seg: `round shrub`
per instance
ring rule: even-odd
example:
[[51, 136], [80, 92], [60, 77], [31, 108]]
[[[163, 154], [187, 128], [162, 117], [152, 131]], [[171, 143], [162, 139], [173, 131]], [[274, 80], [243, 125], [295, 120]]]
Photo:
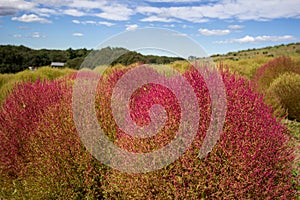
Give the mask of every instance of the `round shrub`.
[[300, 122], [300, 74], [292, 73], [286, 73], [281, 75], [272, 82], [268, 90], [267, 90], [265, 98], [266, 98], [267, 102], [275, 99], [279, 102], [276, 104], [270, 104], [273, 105], [274, 109], [282, 108], [287, 111], [289, 119], [295, 119]]
[[256, 91], [257, 91], [261, 93], [265, 93], [265, 92], [273, 81], [274, 80], [282, 74], [286, 73], [287, 72], [291, 72], [300, 74], [300, 67], [295, 64], [293, 60], [289, 57], [278, 57], [262, 66], [257, 70], [253, 78], [253, 85]]
[[[286, 128], [277, 121], [271, 113], [271, 109], [263, 103], [262, 98], [251, 90], [249, 82], [244, 79], [240, 79], [226, 72], [222, 72], [223, 81], [226, 87], [228, 108], [225, 125], [220, 139], [217, 144], [207, 157], [202, 159], [198, 157], [199, 150], [209, 124], [210, 116], [210, 101], [205, 82], [196, 70], [189, 70], [183, 74], [193, 87], [198, 99], [201, 112], [198, 132], [191, 146], [185, 154], [179, 159], [165, 168], [148, 173], [140, 174], [132, 174], [109, 169], [104, 181], [103, 191], [105, 198], [112, 199], [229, 199], [264, 199], [295, 198], [295, 191], [291, 181], [292, 177], [291, 168], [293, 158], [291, 149], [288, 145], [289, 138], [286, 134]], [[99, 117], [105, 117], [102, 126], [112, 134], [115, 144], [128, 151], [137, 152], [148, 152], [156, 149], [169, 142], [174, 136], [180, 110], [173, 96], [166, 90], [157, 85], [147, 85], [146, 90], [142, 89], [133, 94], [131, 108], [134, 113], [133, 118], [137, 124], [141, 125], [149, 123], [148, 102], [165, 106], [168, 118], [164, 128], [155, 136], [148, 138], [133, 138], [119, 129], [115, 123], [109, 106], [110, 97], [115, 84], [126, 71], [114, 73], [108, 80], [109, 83], [100, 86], [104, 98], [97, 103], [102, 107]], [[168, 123], [176, 120], [172, 125]]]
[[71, 103], [71, 96], [69, 92], [68, 96], [57, 104], [52, 106], [43, 116], [36, 129], [28, 141], [29, 145], [32, 149], [28, 153], [32, 160], [26, 166], [26, 170], [24, 170], [21, 177], [23, 181], [26, 181], [26, 187], [23, 191], [28, 198], [57, 199], [102, 199], [102, 193], [101, 185], [103, 176], [105, 172], [105, 167], [88, 152], [84, 148], [78, 135], [73, 121]]
[[15, 88], [3, 103], [0, 115], [0, 125], [1, 129], [5, 135], [1, 135], [1, 147], [5, 148], [9, 146], [17, 150], [13, 151], [0, 151], [8, 154], [1, 154], [1, 161], [3, 164], [3, 159], [7, 161], [5, 167], [8, 169], [5, 171], [15, 171], [11, 174], [15, 174], [22, 169], [22, 162], [27, 162], [22, 158], [26, 158], [26, 150], [22, 147], [26, 148], [27, 143], [26, 140], [37, 125], [47, 108], [59, 102], [68, 88], [61, 81], [57, 82], [38, 81], [34, 82], [24, 83], [17, 84]]
[[86, 198], [93, 199], [101, 198], [102, 194], [101, 189], [101, 178], [104, 171], [104, 166], [92, 157], [84, 148], [76, 131], [72, 116], [71, 99], [72, 101], [72, 82], [71, 78], [54, 81], [39, 81], [19, 84], [6, 99], [0, 112], [0, 178], [0, 183], [1, 191], [0, 198], [9, 199], [79, 199]]

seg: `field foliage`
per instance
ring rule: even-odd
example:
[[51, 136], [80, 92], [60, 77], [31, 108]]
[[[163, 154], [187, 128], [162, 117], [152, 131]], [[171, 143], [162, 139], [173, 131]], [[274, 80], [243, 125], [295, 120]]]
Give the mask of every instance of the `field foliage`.
[[42, 67], [37, 70], [33, 71], [29, 70], [22, 71], [15, 74], [0, 74], [0, 104], [4, 101], [6, 97], [12, 90], [17, 83], [28, 82], [34, 82], [37, 80], [52, 80], [71, 74], [75, 72], [75, 70], [69, 69], [68, 68], [62, 69], [55, 68], [49, 67]]
[[[38, 76], [26, 83], [17, 84], [5, 99], [0, 112], [0, 152], [0, 177], [1, 198], [8, 199], [99, 199], [103, 198], [112, 199], [214, 199], [218, 198], [231, 199], [296, 199], [295, 178], [292, 173], [293, 161], [293, 152], [289, 144], [288, 129], [284, 126], [272, 115], [272, 111], [263, 101], [260, 95], [254, 92], [248, 80], [239, 77], [226, 71], [221, 72], [226, 89], [228, 107], [225, 124], [219, 141], [206, 158], [199, 159], [198, 153], [209, 124], [211, 109], [211, 102], [206, 84], [203, 79], [191, 65], [182, 74], [194, 89], [201, 112], [197, 134], [190, 148], [181, 158], [163, 169], [143, 174], [130, 174], [114, 170], [105, 166], [95, 159], [85, 148], [80, 140], [73, 119], [72, 106], [72, 91], [75, 74], [59, 79], [51, 80], [61, 75], [44, 72], [45, 79]], [[99, 123], [107, 135], [115, 144], [128, 151], [137, 152], [148, 152], [159, 148], [171, 141], [180, 122], [181, 111], [174, 95], [171, 91], [159, 85], [149, 84], [142, 87], [132, 95], [130, 106], [132, 119], [139, 125], [143, 126], [150, 123], [149, 110], [152, 105], [159, 104], [165, 108], [168, 117], [165, 125], [158, 134], [150, 138], [142, 139], [133, 138], [116, 126], [110, 105], [111, 97], [114, 86], [124, 73], [136, 66], [111, 68], [108, 73], [100, 80], [97, 89], [95, 106]], [[87, 75], [97, 73], [90, 70], [86, 70]], [[176, 76], [169, 76], [174, 82], [178, 81]], [[96, 71], [102, 71], [99, 67]]]

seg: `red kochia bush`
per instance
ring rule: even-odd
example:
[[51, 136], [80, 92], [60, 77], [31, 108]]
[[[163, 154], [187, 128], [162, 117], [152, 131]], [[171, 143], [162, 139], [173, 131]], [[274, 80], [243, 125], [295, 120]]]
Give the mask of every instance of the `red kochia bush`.
[[[211, 107], [207, 87], [202, 77], [194, 70], [190, 70], [183, 74], [195, 90], [201, 111], [198, 133], [188, 151], [179, 159], [163, 169], [144, 174], [130, 174], [111, 169], [106, 176], [103, 188], [105, 197], [111, 199], [204, 199], [291, 199], [295, 197], [295, 192], [292, 185], [291, 164], [293, 157], [287, 143], [289, 139], [285, 134], [287, 130], [272, 116], [270, 108], [263, 103], [261, 96], [252, 91], [248, 82], [226, 72], [221, 72], [227, 93], [227, 113], [225, 125], [219, 141], [206, 158], [201, 159], [197, 156], [204, 137], [209, 124]], [[131, 108], [135, 112], [132, 116], [138, 125], [149, 123], [148, 109], [154, 104], [166, 105], [166, 113], [172, 113], [171, 119], [167, 120], [165, 126], [171, 130], [163, 128], [158, 135], [148, 139], [136, 139], [118, 129], [115, 123], [109, 106], [110, 96], [117, 81], [126, 71], [117, 71], [108, 78], [106, 83], [100, 86], [102, 96], [97, 104], [103, 106], [99, 116], [112, 121], [101, 124], [105, 130], [110, 130], [111, 136], [117, 145], [129, 151], [138, 152], [147, 152], [157, 148], [171, 140], [179, 122], [175, 120], [175, 125], [170, 125], [170, 122], [180, 116], [178, 105], [168, 90], [163, 90], [160, 86], [153, 84], [146, 85], [146, 90], [142, 89], [133, 94]]]
[[101, 177], [103, 166], [86, 151], [83, 146], [78, 135], [73, 121], [71, 104], [72, 98], [72, 80], [74, 76], [68, 78], [56, 81], [39, 81], [32, 83], [24, 83], [17, 86], [4, 103], [0, 113], [0, 189], [0, 198], [33, 199], [65, 199], [88, 198], [101, 198]]
[[61, 98], [68, 88], [62, 81], [48, 82], [39, 80], [32, 83], [22, 83], [16, 86], [15, 90], [9, 95], [3, 104], [1, 109], [0, 116], [1, 138], [0, 142], [1, 154], [0, 156], [1, 168], [12, 177], [17, 176], [23, 167], [23, 164], [27, 162], [27, 149], [28, 151], [27, 141], [30, 135], [34, 130], [43, 116], [44, 112], [50, 107], [60, 102]]
[[272, 82], [278, 77], [283, 74], [288, 72], [300, 74], [300, 67], [296, 65], [296, 63], [289, 57], [288, 57], [282, 56], [284, 57], [279, 57], [272, 60], [259, 68], [256, 72], [253, 78], [252, 83], [256, 91], [263, 93], [267, 90]]

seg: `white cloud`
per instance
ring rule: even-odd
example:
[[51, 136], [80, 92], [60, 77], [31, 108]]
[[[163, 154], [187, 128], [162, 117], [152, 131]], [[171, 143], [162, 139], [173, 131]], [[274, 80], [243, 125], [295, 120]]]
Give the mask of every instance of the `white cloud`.
[[[128, 1], [115, 0], [111, 1], [107, 0], [21, 0], [0, 0], [0, 16], [15, 15], [21, 11], [29, 16], [29, 12], [34, 14], [41, 20], [37, 20], [41, 23], [51, 22], [43, 17], [47, 17], [65, 15], [79, 17], [83, 16], [98, 17], [102, 18], [103, 20], [126, 21], [130, 20], [131, 16], [138, 14], [142, 15], [141, 22], [182, 22], [187, 21], [197, 23], [203, 23], [213, 19], [229, 20], [233, 19], [238, 21], [253, 20], [264, 21], [281, 18], [300, 18], [300, 3], [296, 0], [267, 0], [263, 1], [257, 0], [248, 1], [242, 0], [219, 0], [221, 1], [211, 0], [202, 1], [196, 0], [162, 0]], [[230, 25], [228, 29], [238, 31], [243, 28], [241, 25]], [[160, 2], [168, 4], [161, 4], [162, 7], [148, 6], [157, 4], [150, 4]], [[19, 19], [27, 22], [32, 20]], [[18, 20], [17, 16], [12, 18]]]
[[146, 0], [149, 2], [165, 3], [186, 3], [199, 2], [199, 0]]
[[277, 36], [264, 35], [260, 36], [251, 36], [247, 35], [241, 38], [231, 39], [230, 40], [216, 41], [215, 43], [221, 44], [234, 43], [249, 43], [266, 42], [272, 42], [287, 41], [296, 40], [296, 38], [295, 37], [291, 35]]
[[199, 32], [203, 35], [210, 36], [215, 35], [219, 36], [224, 35], [226, 35], [230, 33], [230, 30], [226, 29], [223, 30], [219, 29], [212, 30], [206, 29], [199, 29]]
[[86, 16], [94, 16], [110, 20], [123, 21], [129, 20], [131, 15], [135, 14], [135, 11], [126, 4], [121, 1], [115, 0], [117, 1], [100, 0], [102, 1], [96, 0], [41, 0], [32, 0], [35, 2], [41, 7], [42, 6], [48, 7], [50, 6], [56, 9], [60, 13], [77, 17]]
[[98, 23], [96, 21], [90, 20], [86, 21], [72, 20], [73, 23], [78, 24], [82, 24], [86, 25], [87, 24], [95, 25]]
[[11, 19], [14, 21], [18, 21], [30, 23], [28, 22], [31, 22], [47, 23], [51, 23], [52, 22], [44, 18], [42, 18], [34, 14], [28, 14], [30, 15], [24, 14], [20, 17], [12, 17]]
[[22, 38], [22, 35], [20, 34], [13, 34], [12, 36], [15, 38]]
[[74, 1], [72, 0], [30, 0], [33, 2], [38, 5], [44, 5], [54, 7], [68, 6]]
[[142, 14], [147, 16], [151, 15], [163, 16], [167, 18], [176, 18], [199, 23], [207, 21], [209, 19], [235, 19], [243, 21], [246, 20], [267, 20], [281, 18], [299, 18], [300, 16], [299, 9], [300, 11], [300, 5], [298, 1], [292, 0], [287, 0], [283, 1], [277, 0], [265, 0], [267, 1], [254, 0], [250, 1], [238, 0], [233, 1], [229, 0], [224, 0], [220, 1], [213, 1], [209, 4], [205, 4], [198, 6], [177, 6], [165, 7], [143, 6], [137, 6], [136, 11]]
[[81, 33], [73, 33], [72, 35], [75, 37], [83, 37], [85, 35]]
[[169, 18], [156, 16], [149, 16], [149, 17], [141, 19], [140, 21], [145, 22], [176, 22], [177, 20]]
[[114, 23], [103, 21], [99, 21], [101, 22], [97, 22], [101, 25], [104, 25], [110, 27], [116, 25]]
[[26, 35], [18, 34], [13, 34], [12, 37], [17, 38], [46, 38], [46, 36], [44, 35], [42, 35], [38, 32], [34, 32]]
[[68, 4], [67, 5], [74, 8], [87, 9], [100, 9], [108, 3], [109, 3], [109, 2], [105, 0], [100, 0], [102, 1], [98, 0], [94, 1], [95, 0], [90, 1], [92, 0], [73, 0]]
[[86, 15], [87, 14], [83, 12], [76, 9], [65, 9], [67, 10], [62, 10], [62, 13], [72, 16], [79, 17]]
[[284, 41], [293, 40], [297, 39], [295, 37], [290, 35], [278, 36], [268, 36], [270, 35], [257, 36], [255, 37], [247, 35], [248, 36], [242, 37], [244, 38], [233, 39], [233, 42], [243, 43], [260, 42], [265, 42], [272, 41], [270, 42]]
[[238, 30], [244, 28], [244, 26], [242, 25], [229, 25], [228, 28], [234, 30]]
[[78, 20], [72, 20], [72, 22], [76, 24], [79, 24], [82, 23]]
[[201, 7], [197, 7], [193, 6], [189, 7], [185, 6], [186, 7], [160, 7], [162, 8], [147, 6], [141, 6], [136, 8], [137, 12], [149, 16], [149, 15], [153, 16], [157, 15], [158, 16], [162, 16], [166, 18], [172, 18], [185, 20], [193, 22], [202, 23], [206, 22], [208, 21], [207, 17], [206, 17], [202, 14]]
[[125, 21], [129, 20], [131, 15], [135, 14], [134, 10], [130, 8], [127, 7], [127, 5], [117, 4], [112, 4], [110, 5], [101, 7], [102, 12], [95, 14], [95, 16], [106, 19], [110, 20], [121, 21]]
[[88, 20], [90, 21], [84, 21], [81, 23], [86, 24], [97, 24], [97, 22], [92, 20]]
[[37, 8], [33, 10], [35, 11], [34, 12], [38, 13], [40, 16], [44, 16], [49, 17], [51, 15], [56, 15], [57, 13], [57, 11], [53, 9], [45, 8]]
[[100, 21], [98, 22], [91, 20], [86, 21], [72, 20], [72, 23], [78, 24], [89, 25], [104, 25], [110, 27], [114, 25], [116, 24], [110, 22], [104, 21]]
[[138, 25], [137, 24], [134, 24], [130, 25], [126, 25], [126, 31], [133, 31], [137, 29], [138, 27]]
[[34, 32], [32, 36], [34, 38], [40, 38], [41, 36], [39, 32]]
[[231, 40], [234, 42], [243, 43], [255, 42], [256, 41], [255, 37], [253, 37], [248, 35], [242, 38], [235, 39]]
[[[264, 0], [266, 1], [256, 0], [249, 1], [241, 0], [218, 0], [207, 0], [203, 1], [195, 0], [149, 0], [133, 2], [129, 1], [113, 0], [115, 1], [103, 0], [18, 0], [0, 0], [0, 16], [14, 15], [21, 11], [34, 13], [40, 16], [47, 16], [64, 14], [78, 17], [83, 16], [97, 16], [108, 20], [125, 21], [130, 20], [131, 16], [137, 13], [144, 15], [144, 20], [149, 22], [153, 21], [164, 22], [175, 19], [182, 20], [186, 20], [191, 22], [200, 23], [206, 22], [210, 19], [234, 19], [242, 21], [247, 20], [268, 20], [280, 18], [300, 18], [300, 4], [298, 0]], [[156, 3], [163, 2], [170, 4], [160, 4], [166, 7], [161, 7], [147, 6], [152, 2]], [[183, 6], [177, 3], [184, 3], [186, 6]], [[195, 4], [189, 4], [193, 2]]]
[[29, 11], [33, 9], [36, 5], [35, 3], [22, 0], [1, 0], [0, 7], [0, 16], [12, 15], [16, 14], [20, 11], [22, 10], [25, 11]]

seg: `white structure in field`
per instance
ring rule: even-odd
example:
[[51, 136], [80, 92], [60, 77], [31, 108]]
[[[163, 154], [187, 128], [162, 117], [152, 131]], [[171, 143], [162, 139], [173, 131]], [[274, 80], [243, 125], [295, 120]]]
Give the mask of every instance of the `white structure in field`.
[[65, 63], [59, 62], [51, 62], [51, 65], [49, 66], [54, 67], [62, 67], [66, 64]]

